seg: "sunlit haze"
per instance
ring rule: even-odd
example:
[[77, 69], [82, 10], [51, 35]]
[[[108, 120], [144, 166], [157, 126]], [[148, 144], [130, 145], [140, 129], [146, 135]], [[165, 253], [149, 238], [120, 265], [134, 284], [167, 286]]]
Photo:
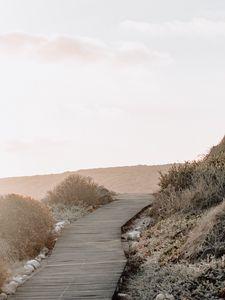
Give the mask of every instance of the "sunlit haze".
[[196, 159], [224, 136], [225, 86], [225, 0], [188, 0], [115, 0], [111, 1], [99, 0], [0, 0], [0, 177], [61, 172], [86, 168], [144, 164], [159, 164]]

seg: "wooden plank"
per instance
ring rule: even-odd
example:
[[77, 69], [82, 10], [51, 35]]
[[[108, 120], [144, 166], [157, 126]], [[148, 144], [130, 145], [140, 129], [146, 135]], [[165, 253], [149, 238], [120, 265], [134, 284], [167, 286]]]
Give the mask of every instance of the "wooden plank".
[[143, 194], [132, 195], [126, 194], [124, 195], [119, 195], [116, 201], [102, 207], [71, 225], [65, 230], [57, 242], [52, 254], [47, 260], [39, 271], [34, 274], [23, 286], [19, 287], [15, 295], [9, 297], [8, 299], [15, 300], [38, 300], [42, 299], [49, 300], [69, 300], [74, 299], [85, 300], [90, 299], [107, 300], [111, 299], [114, 293], [121, 274], [126, 264], [126, 259], [122, 248], [121, 237], [121, 226], [123, 225], [143, 208], [151, 203], [152, 196]]

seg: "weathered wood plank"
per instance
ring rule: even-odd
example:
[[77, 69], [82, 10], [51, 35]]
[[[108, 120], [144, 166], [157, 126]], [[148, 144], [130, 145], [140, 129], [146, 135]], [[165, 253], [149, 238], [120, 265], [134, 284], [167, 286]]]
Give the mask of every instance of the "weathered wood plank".
[[124, 195], [119, 195], [117, 200], [109, 204], [102, 207], [91, 214], [79, 220], [66, 229], [58, 240], [51, 256], [39, 271], [33, 276], [22, 286], [17, 291], [15, 295], [8, 297], [12, 300], [38, 300], [42, 299], [47, 300], [69, 300], [74, 299], [85, 300], [90, 299], [107, 300], [112, 299], [118, 281], [126, 263], [126, 259], [123, 252], [121, 242], [121, 226], [151, 202], [151, 195], [132, 195], [126, 194]]

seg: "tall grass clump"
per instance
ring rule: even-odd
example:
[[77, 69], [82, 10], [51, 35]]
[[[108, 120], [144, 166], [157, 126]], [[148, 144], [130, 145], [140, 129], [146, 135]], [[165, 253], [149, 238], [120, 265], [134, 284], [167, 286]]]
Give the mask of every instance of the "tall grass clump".
[[198, 214], [222, 202], [225, 195], [225, 136], [220, 144], [212, 148], [208, 154], [200, 161], [188, 162], [181, 164], [176, 164], [172, 166], [168, 173], [160, 175], [160, 190], [156, 195], [156, 199], [153, 205], [152, 214], [159, 218], [163, 218], [177, 212], [181, 212], [194, 214]]
[[52, 233], [54, 222], [50, 211], [46, 205], [31, 198], [14, 194], [10, 194], [5, 196], [0, 197], [0, 255], [2, 260], [10, 262], [18, 261], [34, 257], [39, 253], [41, 249], [49, 244], [52, 238]]
[[96, 207], [100, 205], [105, 204], [112, 201], [112, 195], [108, 190], [94, 182], [91, 177], [85, 177], [78, 175], [71, 175], [65, 179], [52, 190], [47, 193], [47, 197], [43, 200], [51, 206], [59, 204], [63, 204], [70, 207], [75, 206], [79, 206], [86, 207], [91, 206]]
[[186, 242], [181, 249], [181, 257], [187, 259], [192, 262], [198, 260], [204, 259], [210, 256], [213, 257], [218, 258], [224, 255], [225, 251], [225, 234], [224, 230], [225, 226], [225, 199], [223, 202], [215, 207], [211, 208], [210, 210], [203, 214], [198, 223], [190, 233]]

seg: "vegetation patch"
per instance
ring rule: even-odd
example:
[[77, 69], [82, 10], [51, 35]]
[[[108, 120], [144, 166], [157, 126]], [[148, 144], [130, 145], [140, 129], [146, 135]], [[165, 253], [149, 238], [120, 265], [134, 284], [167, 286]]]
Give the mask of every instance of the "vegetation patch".
[[78, 175], [73, 174], [68, 177], [59, 184], [52, 190], [48, 192], [46, 198], [43, 200], [47, 203], [52, 206], [59, 203], [69, 207], [76, 206], [89, 207], [91, 206], [95, 208], [101, 205], [106, 204], [112, 201], [112, 197], [113, 193], [109, 191], [105, 188], [101, 186], [94, 182], [92, 178], [88, 177], [85, 177]]
[[34, 257], [39, 253], [41, 249], [48, 245], [52, 232], [54, 221], [48, 207], [42, 203], [27, 197], [20, 196], [20, 195], [11, 194], [0, 198], [0, 221], [1, 225], [0, 238], [5, 247], [1, 251], [6, 253], [0, 253], [3, 257], [10, 261], [22, 260], [28, 258]]
[[199, 161], [189, 162], [173, 165], [167, 173], [160, 175], [159, 192], [155, 194], [155, 200], [149, 212], [152, 221], [150, 225], [142, 234], [141, 238], [130, 246], [128, 263], [123, 283], [120, 287], [120, 292], [126, 294], [129, 299], [138, 300], [157, 299], [198, 300], [209, 299], [214, 300], [225, 299], [225, 199], [225, 136], [220, 144], [212, 148], [209, 153]]
[[33, 258], [38, 255], [43, 248], [46, 247], [50, 248], [52, 246], [54, 239], [53, 232], [54, 224], [54, 220], [48, 207], [44, 204], [31, 198], [13, 194], [0, 197], [0, 222], [1, 226], [0, 235], [0, 289], [11, 273], [10, 269], [14, 268], [18, 263], [28, 259]]
[[[0, 235], [0, 288], [9, 276], [9, 270], [13, 269], [12, 275], [15, 270], [27, 260], [40, 266], [40, 262], [36, 260], [43, 257], [42, 251], [49, 249], [51, 250], [60, 231], [66, 224], [73, 222], [101, 205], [111, 202], [113, 194], [103, 187], [98, 185], [90, 178], [84, 177], [77, 175], [71, 175], [54, 188], [51, 192], [50, 190], [43, 201], [37, 201], [31, 198], [13, 194], [0, 197], [0, 222], [1, 226]], [[30, 266], [25, 265], [22, 272], [32, 272], [37, 266]], [[7, 287], [16, 284], [13, 280], [12, 284], [7, 282]], [[23, 283], [23, 278], [27, 273], [20, 278]], [[27, 266], [30, 270], [25, 270]], [[36, 258], [33, 260], [29, 259]]]

